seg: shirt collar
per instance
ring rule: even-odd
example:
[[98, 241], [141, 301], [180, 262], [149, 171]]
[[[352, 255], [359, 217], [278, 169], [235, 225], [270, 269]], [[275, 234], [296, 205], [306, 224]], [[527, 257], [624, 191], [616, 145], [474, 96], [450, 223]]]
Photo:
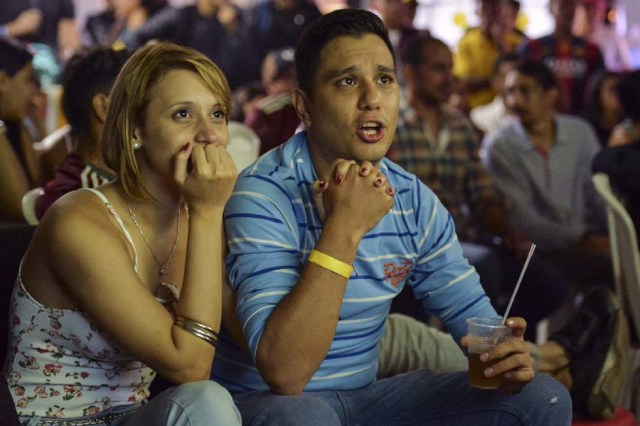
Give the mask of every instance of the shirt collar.
[[[535, 150], [536, 148], [531, 140], [530, 136], [519, 119], [514, 117], [513, 119], [514, 125], [513, 127], [514, 131], [518, 137], [514, 139], [521, 145], [521, 147], [526, 150]], [[566, 128], [562, 125], [559, 114], [554, 114], [553, 118], [555, 126], [554, 145], [551, 147], [561, 146], [567, 143], [569, 135], [567, 133]]]

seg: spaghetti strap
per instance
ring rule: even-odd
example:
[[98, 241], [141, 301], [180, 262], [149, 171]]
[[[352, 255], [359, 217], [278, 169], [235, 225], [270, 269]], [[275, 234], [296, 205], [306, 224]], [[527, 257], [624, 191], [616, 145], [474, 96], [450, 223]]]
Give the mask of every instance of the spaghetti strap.
[[123, 221], [119, 215], [112, 206], [104, 194], [94, 188], [82, 188], [83, 190], [91, 192], [98, 196], [102, 201], [105, 206], [112, 215], [121, 228], [125, 236], [131, 245], [133, 249], [134, 253], [134, 269], [137, 273], [138, 269], [138, 258], [136, 249], [132, 238], [129, 232], [124, 225]]

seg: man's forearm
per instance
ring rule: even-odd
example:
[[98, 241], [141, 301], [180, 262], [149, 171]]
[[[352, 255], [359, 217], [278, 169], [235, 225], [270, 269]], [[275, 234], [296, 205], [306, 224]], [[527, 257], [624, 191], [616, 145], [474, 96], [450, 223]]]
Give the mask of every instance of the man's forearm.
[[[308, 262], [304, 265], [300, 278], [293, 289], [276, 307], [267, 322], [259, 344], [256, 363], [263, 377], [275, 393], [296, 394], [301, 392], [322, 363], [333, 341], [348, 279], [315, 263]], [[314, 249], [349, 265], [353, 264], [360, 239], [328, 224]]]

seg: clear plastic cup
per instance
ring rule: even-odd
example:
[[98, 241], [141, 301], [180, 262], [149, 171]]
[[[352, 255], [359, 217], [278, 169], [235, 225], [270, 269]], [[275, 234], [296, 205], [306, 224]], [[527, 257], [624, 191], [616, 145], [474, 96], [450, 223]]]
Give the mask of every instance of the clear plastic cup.
[[504, 358], [492, 360], [485, 363], [480, 360], [480, 355], [486, 352], [498, 344], [507, 340], [511, 337], [511, 329], [502, 324], [502, 318], [479, 318], [475, 317], [467, 319], [468, 329], [468, 350], [469, 372], [469, 382], [470, 386], [483, 389], [495, 389], [499, 388], [504, 377], [504, 373], [490, 377], [485, 377], [484, 371], [492, 365], [503, 360]]

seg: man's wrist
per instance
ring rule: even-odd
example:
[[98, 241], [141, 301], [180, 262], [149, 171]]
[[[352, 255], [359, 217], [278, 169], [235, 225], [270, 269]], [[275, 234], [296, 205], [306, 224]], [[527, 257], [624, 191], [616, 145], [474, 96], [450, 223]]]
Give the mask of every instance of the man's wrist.
[[356, 250], [365, 234], [357, 230], [352, 226], [347, 225], [338, 220], [335, 220], [335, 217], [331, 217], [326, 220], [322, 230], [322, 238], [338, 244], [344, 248], [350, 247]]
[[348, 280], [353, 272], [354, 268], [350, 265], [320, 251], [315, 249], [310, 252], [307, 261], [313, 263], [319, 266], [343, 277]]

